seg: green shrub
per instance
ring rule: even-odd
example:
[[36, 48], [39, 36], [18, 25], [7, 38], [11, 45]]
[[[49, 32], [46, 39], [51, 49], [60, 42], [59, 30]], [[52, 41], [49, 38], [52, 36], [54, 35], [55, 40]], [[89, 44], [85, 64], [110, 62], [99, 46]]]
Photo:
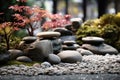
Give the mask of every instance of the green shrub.
[[119, 25], [120, 23], [118, 24], [120, 17], [117, 16], [117, 19], [116, 16], [117, 15], [107, 14], [105, 15], [104, 15], [98, 19], [93, 20], [89, 20], [83, 23], [78, 30], [76, 34], [77, 38], [77, 42], [80, 44], [84, 44], [83, 43], [81, 39], [84, 37], [89, 36], [94, 36], [101, 37], [105, 39], [105, 43], [106, 43], [114, 47], [119, 50], [120, 50], [120, 34], [119, 36], [120, 31], [120, 27]]

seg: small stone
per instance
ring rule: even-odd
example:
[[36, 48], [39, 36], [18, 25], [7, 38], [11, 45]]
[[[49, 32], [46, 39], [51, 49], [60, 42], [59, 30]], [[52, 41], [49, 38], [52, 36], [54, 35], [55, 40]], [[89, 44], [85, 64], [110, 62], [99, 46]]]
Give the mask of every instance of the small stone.
[[52, 31], [57, 32], [58, 32], [62, 35], [59, 36], [64, 36], [73, 35], [72, 31], [69, 30], [64, 28], [56, 28]]
[[15, 49], [12, 49], [8, 50], [8, 51], [10, 55], [11, 60], [12, 59], [16, 59], [17, 57], [22, 56], [24, 55], [23, 51]]
[[64, 45], [73, 46], [73, 44], [77, 43], [74, 41], [64, 41], [63, 43]]
[[82, 55], [93, 55], [93, 53], [91, 51], [80, 48], [78, 48], [77, 51]]
[[26, 44], [29, 44], [35, 41], [36, 41], [37, 37], [33, 36], [27, 36], [25, 37], [21, 40], [25, 41]]
[[57, 64], [61, 62], [61, 61], [60, 57], [54, 54], [49, 54], [48, 58], [48, 62], [50, 62], [52, 64]]
[[48, 68], [52, 66], [49, 62], [43, 62], [42, 64], [41, 62], [41, 67], [44, 68]]
[[35, 63], [34, 65], [33, 63], [33, 67], [35, 67], [40, 68], [40, 64], [39, 63]]
[[21, 57], [17, 57], [16, 60], [22, 62], [32, 62], [32, 61], [29, 57], [25, 56], [19, 56]]

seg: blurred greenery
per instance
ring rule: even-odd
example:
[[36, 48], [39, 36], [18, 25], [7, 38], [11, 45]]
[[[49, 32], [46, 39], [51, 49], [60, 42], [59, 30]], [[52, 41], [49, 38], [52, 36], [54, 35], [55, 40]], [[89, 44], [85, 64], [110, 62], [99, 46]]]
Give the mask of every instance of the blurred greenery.
[[83, 44], [82, 39], [83, 37], [90, 36], [94, 36], [101, 37], [105, 39], [105, 43], [106, 43], [114, 47], [119, 50], [120, 50], [120, 34], [119, 36], [120, 30], [120, 13], [116, 13], [118, 14], [106, 14], [102, 16], [98, 19], [88, 20], [83, 23], [80, 27], [76, 33], [77, 39], [77, 41], [80, 45]]

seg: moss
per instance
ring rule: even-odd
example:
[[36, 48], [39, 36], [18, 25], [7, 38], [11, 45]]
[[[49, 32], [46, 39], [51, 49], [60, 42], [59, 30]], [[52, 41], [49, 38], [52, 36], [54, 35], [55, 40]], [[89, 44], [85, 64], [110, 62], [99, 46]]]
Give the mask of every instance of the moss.
[[4, 65], [21, 65], [22, 64], [28, 66], [33, 66], [33, 64], [38, 63], [42, 63], [40, 62], [35, 61], [31, 62], [21, 62], [14, 60], [12, 61], [8, 61], [8, 63]]

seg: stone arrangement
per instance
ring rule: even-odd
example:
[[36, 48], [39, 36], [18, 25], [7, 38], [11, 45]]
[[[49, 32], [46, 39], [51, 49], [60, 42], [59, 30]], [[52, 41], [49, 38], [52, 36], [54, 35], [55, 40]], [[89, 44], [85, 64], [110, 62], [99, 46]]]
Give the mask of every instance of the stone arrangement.
[[104, 39], [99, 37], [84, 37], [86, 38], [82, 38], [82, 39], [84, 43], [82, 46], [82, 48], [89, 50], [95, 54], [104, 55], [108, 53], [109, 54], [118, 54], [118, 51], [116, 49], [109, 45], [104, 43]]
[[11, 75], [9, 74], [14, 75], [14, 74], [17, 75], [25, 75], [29, 76], [40, 75], [66, 75], [79, 74], [83, 73], [96, 74], [103, 74], [101, 73], [108, 74], [106, 73], [115, 74], [120, 74], [120, 55], [112, 55], [106, 54], [105, 56], [101, 55], [93, 55], [83, 56], [83, 58], [81, 62], [71, 63], [73, 64], [69, 63], [65, 63], [53, 64], [53, 65], [48, 62], [44, 62], [40, 64], [38, 63], [33, 64], [33, 66], [27, 66], [20, 64], [22, 65], [12, 65], [0, 67], [0, 75]]
[[19, 44], [18, 49], [12, 49], [8, 50], [8, 53], [10, 54], [3, 54], [5, 55], [0, 54], [0, 63], [9, 61], [10, 60], [16, 60], [22, 62], [29, 62], [37, 61], [42, 62], [41, 64], [37, 63], [33, 64], [33, 66], [27, 66], [20, 64], [22, 65], [14, 65], [6, 67], [1, 67], [0, 70], [0, 74], [19, 74], [30, 75], [49, 74], [55, 74], [59, 75], [64, 74], [69, 74], [88, 73], [120, 73], [120, 57], [119, 53], [116, 49], [109, 45], [105, 43], [103, 38], [90, 36], [88, 37], [83, 37], [82, 39], [83, 43], [81, 46], [76, 43], [76, 38], [73, 34], [73, 32], [66, 28], [57, 28], [52, 31], [46, 32], [41, 32], [39, 33], [35, 36], [30, 36], [24, 37], [20, 43]]

